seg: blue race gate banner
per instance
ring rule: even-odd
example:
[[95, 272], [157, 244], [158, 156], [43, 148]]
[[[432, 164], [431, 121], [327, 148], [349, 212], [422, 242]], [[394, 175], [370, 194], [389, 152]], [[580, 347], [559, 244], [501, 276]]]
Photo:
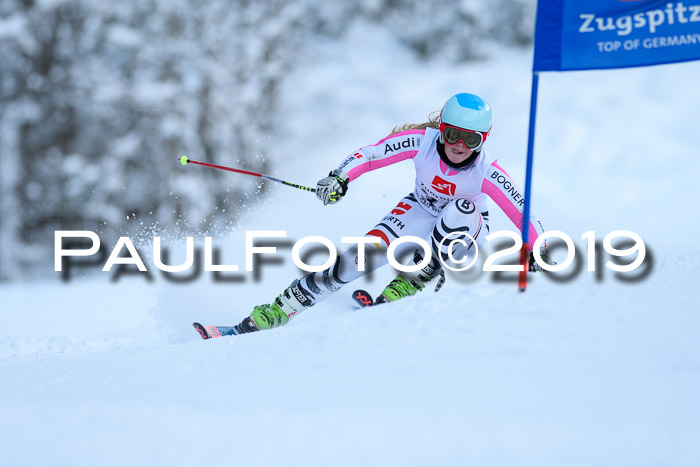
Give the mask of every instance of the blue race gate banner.
[[524, 292], [527, 283], [528, 233], [534, 152], [535, 127], [539, 72], [633, 67], [696, 60], [700, 59], [700, 0], [539, 0], [537, 10], [531, 96], [523, 218], [521, 263], [523, 267], [519, 275], [519, 289]]
[[663, 1], [653, 0], [539, 0], [537, 10], [533, 71], [558, 71], [633, 67], [700, 59], [700, 0]]

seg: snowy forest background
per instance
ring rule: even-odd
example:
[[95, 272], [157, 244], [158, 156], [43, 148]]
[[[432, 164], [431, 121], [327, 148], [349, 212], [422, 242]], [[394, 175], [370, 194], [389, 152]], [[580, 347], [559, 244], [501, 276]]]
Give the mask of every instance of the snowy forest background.
[[274, 174], [277, 160], [289, 157], [282, 144], [269, 145], [270, 136], [287, 124], [291, 116], [280, 115], [278, 105], [286, 78], [320, 60], [318, 45], [342, 40], [346, 35], [381, 28], [427, 67], [485, 59], [490, 45], [522, 47], [532, 43], [536, 2], [532, 0], [444, 0], [438, 6], [419, 0], [368, 0], [357, 2], [210, 0], [128, 0], [121, 2], [95, 2], [84, 0], [0, 0], [0, 281], [33, 277], [52, 260], [54, 230], [92, 230], [108, 245], [119, 236], [151, 236], [160, 232], [200, 234], [229, 228], [266, 191], [256, 178], [239, 177], [235, 184], [221, 182], [228, 174], [213, 172], [204, 177], [190, 178], [175, 159], [185, 153], [193, 159]]

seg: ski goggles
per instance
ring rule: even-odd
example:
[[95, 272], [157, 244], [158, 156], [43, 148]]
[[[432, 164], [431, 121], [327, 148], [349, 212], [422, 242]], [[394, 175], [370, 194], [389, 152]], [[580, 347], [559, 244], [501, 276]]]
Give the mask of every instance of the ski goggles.
[[468, 149], [477, 149], [484, 143], [489, 132], [482, 132], [464, 129], [449, 125], [442, 122], [440, 124], [440, 130], [444, 139], [447, 144], [454, 145], [461, 140]]

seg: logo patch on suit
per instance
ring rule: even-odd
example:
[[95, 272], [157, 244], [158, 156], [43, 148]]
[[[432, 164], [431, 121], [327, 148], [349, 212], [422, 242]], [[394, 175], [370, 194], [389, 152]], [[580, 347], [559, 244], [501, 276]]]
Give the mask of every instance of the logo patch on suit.
[[445, 180], [436, 175], [432, 182], [432, 188], [437, 192], [446, 195], [450, 196], [454, 196], [456, 188], [455, 184]]
[[476, 208], [476, 207], [471, 201], [464, 199], [457, 201], [456, 206], [459, 211], [464, 214], [471, 214], [475, 212]]
[[400, 215], [404, 214], [412, 208], [413, 207], [409, 204], [400, 201], [394, 210], [392, 210], [391, 214], [396, 215]]

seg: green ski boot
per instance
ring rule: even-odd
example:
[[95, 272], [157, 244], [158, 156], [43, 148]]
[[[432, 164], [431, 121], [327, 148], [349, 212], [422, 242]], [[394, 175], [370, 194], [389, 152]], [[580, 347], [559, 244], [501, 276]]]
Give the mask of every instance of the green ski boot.
[[[425, 285], [437, 276], [441, 277], [435, 289], [436, 293], [444, 282], [444, 273], [441, 268], [439, 261], [434, 256], [428, 265], [421, 269], [415, 272], [404, 272], [396, 276], [386, 287], [380, 296], [376, 299], [375, 304], [392, 302], [402, 298], [412, 296], [424, 289]], [[418, 250], [415, 251], [413, 260], [416, 265], [420, 263], [423, 259]]]
[[408, 281], [399, 273], [386, 287], [378, 298], [377, 303], [393, 302], [402, 298], [415, 295], [416, 293], [424, 288], [424, 284], [420, 283], [413, 283]]
[[238, 325], [236, 327], [237, 332], [244, 333], [274, 328], [286, 324], [291, 318], [304, 309], [313, 305], [312, 300], [306, 291], [299, 285], [299, 280], [295, 280], [291, 285], [270, 304], [264, 304], [255, 306], [253, 312]]
[[277, 300], [271, 304], [266, 304], [255, 306], [253, 311], [250, 316], [257, 325], [258, 330], [264, 330], [283, 325], [287, 323], [289, 319], [289, 317], [281, 308], [277, 303]]

